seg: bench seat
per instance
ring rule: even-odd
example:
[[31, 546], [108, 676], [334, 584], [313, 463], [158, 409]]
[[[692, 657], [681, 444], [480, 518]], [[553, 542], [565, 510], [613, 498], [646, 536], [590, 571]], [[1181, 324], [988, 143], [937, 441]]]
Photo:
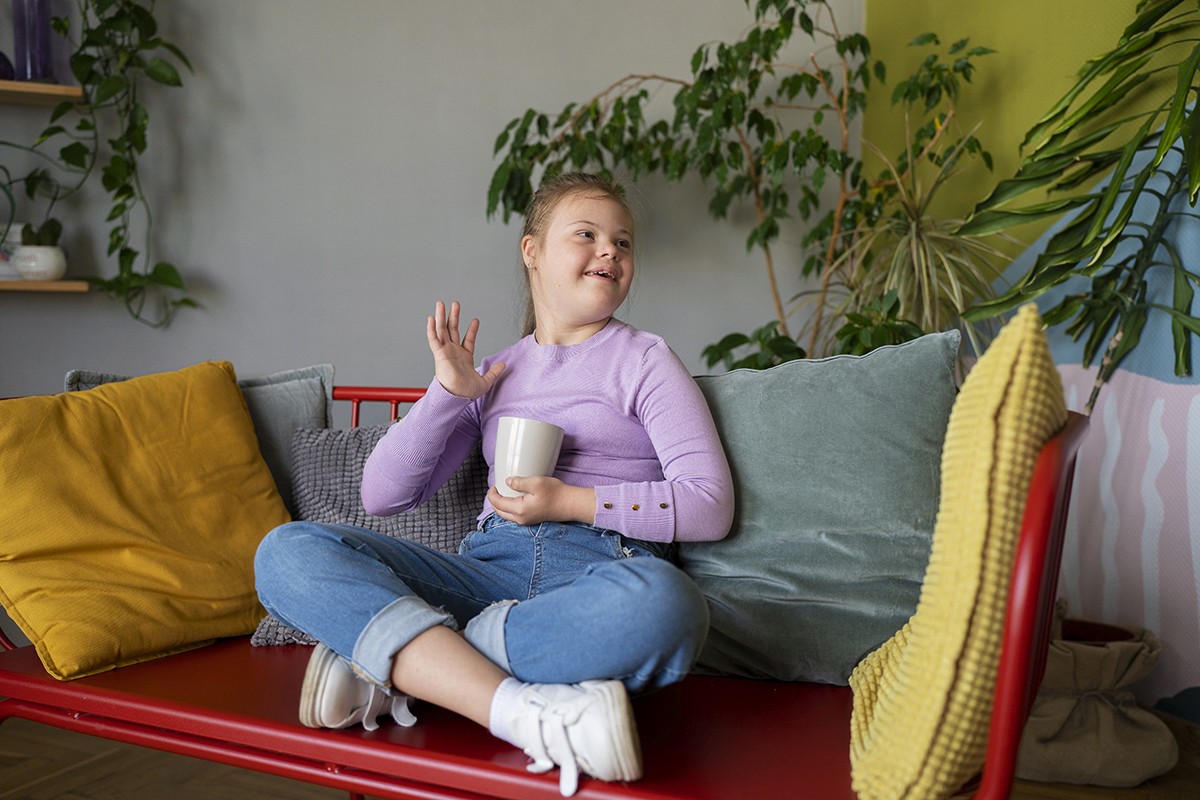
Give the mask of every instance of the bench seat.
[[[297, 722], [297, 702], [310, 648], [303, 646], [252, 647], [248, 637], [221, 641], [214, 645], [66, 682], [48, 676], [31, 646], [0, 654], [0, 697], [0, 720], [13, 717], [385, 798], [460, 798], [499, 797], [520, 800], [559, 798], [557, 772], [538, 776], [525, 771], [527, 757], [466, 719], [431, 705], [417, 704], [418, 725], [408, 729], [387, 722], [377, 731], [307, 729]], [[644, 779], [622, 786], [584, 778], [576, 798], [614, 798], [726, 800], [776, 798], [781, 787], [795, 786], [795, 797], [851, 800], [849, 751], [851, 694], [847, 687], [692, 675], [679, 684], [634, 700], [646, 765]], [[815, 776], [831, 778], [814, 786]]]

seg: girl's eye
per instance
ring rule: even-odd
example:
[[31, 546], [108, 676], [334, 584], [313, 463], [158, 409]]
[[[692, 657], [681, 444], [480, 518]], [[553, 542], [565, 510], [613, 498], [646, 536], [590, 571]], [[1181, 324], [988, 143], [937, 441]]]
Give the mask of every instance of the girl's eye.
[[594, 238], [594, 234], [590, 231], [580, 231], [578, 235], [590, 238]]
[[617, 245], [623, 249], [631, 249], [631, 243], [627, 240], [618, 240]]

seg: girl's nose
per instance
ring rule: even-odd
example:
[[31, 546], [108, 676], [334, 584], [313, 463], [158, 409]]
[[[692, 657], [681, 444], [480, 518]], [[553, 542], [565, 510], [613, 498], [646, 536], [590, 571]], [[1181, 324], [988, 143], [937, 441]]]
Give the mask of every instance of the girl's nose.
[[619, 255], [619, 249], [613, 241], [606, 239], [600, 239], [598, 242], [598, 255], [601, 257], [608, 257], [615, 262]]

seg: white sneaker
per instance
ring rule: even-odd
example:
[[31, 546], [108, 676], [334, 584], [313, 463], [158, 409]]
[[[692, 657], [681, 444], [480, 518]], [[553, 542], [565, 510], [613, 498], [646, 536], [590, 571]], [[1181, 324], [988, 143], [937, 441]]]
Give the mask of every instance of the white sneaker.
[[389, 713], [397, 724], [408, 727], [417, 723], [408, 706], [408, 697], [404, 695], [390, 696], [378, 687], [358, 677], [347, 661], [323, 644], [317, 643], [309, 660], [302, 686], [299, 713], [301, 723], [312, 728], [346, 728], [360, 722], [366, 730], [378, 729], [377, 717]]
[[514, 705], [516, 718], [512, 720], [511, 729], [520, 746], [534, 761], [528, 768], [530, 772], [547, 772], [555, 766], [560, 767], [560, 791], [565, 798], [577, 792], [580, 771], [606, 781], [633, 781], [643, 776], [639, 739], [626, 689], [619, 680], [585, 682], [575, 685], [531, 684], [521, 690]]

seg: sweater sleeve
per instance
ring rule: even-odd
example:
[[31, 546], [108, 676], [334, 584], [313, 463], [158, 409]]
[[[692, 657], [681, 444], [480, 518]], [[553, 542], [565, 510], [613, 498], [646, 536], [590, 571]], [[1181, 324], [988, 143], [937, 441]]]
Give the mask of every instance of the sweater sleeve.
[[663, 342], [648, 350], [642, 360], [642, 371], [635, 408], [657, 454], [665, 479], [661, 481], [596, 486], [596, 525], [647, 541], [710, 541], [724, 538], [732, 525], [734, 500], [732, 476], [710, 411], [700, 389], [681, 361]]
[[390, 427], [369, 456], [364, 466], [361, 494], [364, 509], [371, 515], [386, 516], [412, 510], [433, 496], [466, 459], [480, 438], [478, 423], [473, 419], [471, 401], [450, 394], [435, 380], [423, 398], [413, 405], [408, 414]]

